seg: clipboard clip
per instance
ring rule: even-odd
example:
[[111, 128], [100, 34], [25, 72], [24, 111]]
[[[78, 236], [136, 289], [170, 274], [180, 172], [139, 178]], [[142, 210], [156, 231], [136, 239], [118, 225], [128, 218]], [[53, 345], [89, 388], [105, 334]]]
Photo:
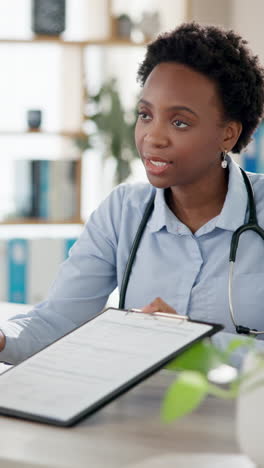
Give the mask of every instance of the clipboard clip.
[[145, 313], [140, 309], [135, 308], [131, 308], [126, 310], [126, 314], [135, 313], [139, 313], [148, 315], [154, 317], [161, 317], [175, 319], [187, 321], [189, 320], [189, 318], [188, 316], [163, 312], [158, 312], [160, 311], [149, 313]]

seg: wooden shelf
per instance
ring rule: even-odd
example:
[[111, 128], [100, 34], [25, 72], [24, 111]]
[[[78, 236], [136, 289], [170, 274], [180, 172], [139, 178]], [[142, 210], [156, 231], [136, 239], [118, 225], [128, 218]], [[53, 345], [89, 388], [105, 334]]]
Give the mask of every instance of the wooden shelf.
[[48, 43], [60, 45], [71, 46], [77, 46], [79, 47], [84, 45], [84, 41], [70, 41], [64, 40], [55, 36], [56, 37], [50, 36], [35, 36], [35, 37], [24, 39], [11, 39], [0, 38], [0, 44], [31, 44]]
[[16, 136], [31, 135], [35, 135], [58, 136], [70, 138], [88, 138], [88, 137], [85, 133], [81, 132], [67, 131], [53, 131], [55, 132], [50, 131], [36, 130], [15, 131], [4, 130], [0, 130], [0, 136]]
[[0, 221], [0, 225], [15, 225], [28, 224], [33, 225], [33, 224], [37, 225], [42, 224], [82, 224], [85, 222], [79, 218], [73, 218], [66, 220], [52, 220], [41, 218], [14, 218], [12, 219], [8, 219], [5, 221]]
[[137, 47], [140, 46], [144, 46], [149, 42], [147, 41], [135, 42], [128, 39], [123, 39], [118, 37], [114, 37], [105, 39], [99, 39], [80, 41], [72, 41], [64, 40], [60, 38], [47, 36], [37, 36], [31, 39], [0, 39], [0, 44], [33, 44], [46, 43], [64, 46], [69, 46], [84, 47], [92, 45], [107, 46], [111, 47], [120, 46], [133, 46]]
[[108, 39], [102, 40], [94, 40], [86, 41], [82, 44], [85, 46], [93, 45], [110, 46], [108, 47], [115, 46], [133, 46], [137, 47], [141, 46], [145, 46], [147, 45], [149, 41], [147, 41], [135, 42], [128, 39], [124, 39], [117, 37], [113, 37]]

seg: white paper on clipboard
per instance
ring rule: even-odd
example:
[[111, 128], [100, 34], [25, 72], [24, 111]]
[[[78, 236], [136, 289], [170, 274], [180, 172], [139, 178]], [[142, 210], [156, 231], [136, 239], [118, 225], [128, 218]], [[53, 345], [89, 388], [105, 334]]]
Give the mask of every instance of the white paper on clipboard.
[[71, 425], [84, 415], [94, 411], [155, 371], [186, 347], [201, 337], [209, 335], [219, 330], [222, 326], [189, 321], [185, 318], [174, 320], [166, 314], [146, 314], [110, 308], [99, 315], [0, 376], [0, 413], [60, 425]]

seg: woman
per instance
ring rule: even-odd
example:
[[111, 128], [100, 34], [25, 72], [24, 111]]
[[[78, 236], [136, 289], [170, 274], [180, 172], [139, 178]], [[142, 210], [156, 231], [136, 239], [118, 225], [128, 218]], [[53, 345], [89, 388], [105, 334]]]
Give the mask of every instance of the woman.
[[[138, 105], [138, 118], [135, 134], [136, 144], [151, 184], [122, 185], [117, 187], [92, 215], [71, 252], [70, 258], [62, 265], [46, 301], [36, 306], [29, 315], [16, 317], [2, 326], [1, 360], [16, 363], [97, 314], [104, 306], [110, 293], [116, 286], [120, 288], [130, 250], [141, 220], [151, 196], [155, 196], [154, 209], [148, 221], [139, 246], [128, 283], [125, 302], [125, 308], [141, 308], [148, 313], [157, 310], [187, 314], [194, 319], [222, 323], [229, 334], [236, 332], [230, 317], [228, 303], [228, 261], [232, 233], [247, 220], [247, 193], [240, 169], [227, 153], [238, 152], [247, 145], [262, 116], [264, 97], [264, 72], [241, 38], [233, 32], [191, 23], [182, 25], [170, 33], [162, 35], [148, 47], [146, 56], [137, 74], [143, 88]], [[264, 290], [263, 286], [264, 272], [264, 242], [251, 232], [241, 237], [234, 280], [234, 304], [242, 324], [264, 330]], [[250, 178], [254, 188], [259, 222], [264, 227], [264, 180], [262, 175], [251, 174]]]

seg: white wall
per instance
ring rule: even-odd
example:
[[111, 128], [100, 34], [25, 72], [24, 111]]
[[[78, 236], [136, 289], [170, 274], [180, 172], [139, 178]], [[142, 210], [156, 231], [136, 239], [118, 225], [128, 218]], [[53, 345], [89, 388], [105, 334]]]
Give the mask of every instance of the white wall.
[[66, 29], [63, 35], [64, 39], [78, 40], [101, 39], [109, 37], [110, 33], [110, 23], [108, 15], [108, 0], [67, 0], [66, 5]]
[[232, 0], [189, 0], [189, 9], [188, 7], [189, 19], [194, 20], [203, 24], [210, 24], [221, 25], [228, 28], [230, 21], [230, 13], [232, 5]]
[[264, 4], [263, 0], [251, 0], [250, 2], [247, 0], [189, 0], [189, 19], [193, 19], [200, 23], [221, 25], [228, 28], [232, 28], [243, 36], [249, 43], [249, 45], [260, 58], [262, 63], [264, 63], [264, 34], [263, 32]]
[[249, 41], [249, 45], [257, 55], [259, 55], [261, 62], [264, 63], [264, 35], [263, 31], [264, 27], [263, 25], [264, 11], [264, 4], [263, 0], [252, 0], [249, 2], [246, 0], [232, 0], [232, 4], [230, 21], [233, 28]]

